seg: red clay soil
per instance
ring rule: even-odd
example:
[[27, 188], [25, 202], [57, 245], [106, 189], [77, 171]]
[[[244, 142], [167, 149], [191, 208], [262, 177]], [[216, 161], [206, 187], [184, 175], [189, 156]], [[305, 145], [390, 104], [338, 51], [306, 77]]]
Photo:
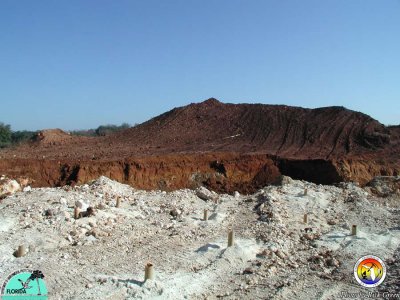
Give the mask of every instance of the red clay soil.
[[266, 184], [277, 182], [281, 174], [318, 183], [332, 184], [340, 181], [353, 180], [364, 184], [377, 175], [400, 175], [400, 126], [386, 127], [367, 115], [340, 107], [308, 109], [278, 105], [248, 104], [224, 104], [212, 98], [203, 102], [174, 109], [139, 125], [109, 136], [93, 138], [71, 136], [60, 130], [45, 130], [33, 141], [14, 149], [3, 150], [0, 154], [0, 173], [12, 176], [28, 176], [34, 180], [33, 186], [44, 186], [83, 183], [102, 175], [145, 189], [158, 188], [168, 190], [186, 187], [193, 188], [199, 185], [205, 185], [215, 190], [229, 192], [236, 190], [250, 192]]

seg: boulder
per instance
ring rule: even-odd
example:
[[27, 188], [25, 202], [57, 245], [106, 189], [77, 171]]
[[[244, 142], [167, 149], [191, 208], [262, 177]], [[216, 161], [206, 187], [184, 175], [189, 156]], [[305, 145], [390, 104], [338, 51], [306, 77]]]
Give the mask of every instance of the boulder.
[[75, 202], [75, 206], [79, 208], [81, 212], [82, 211], [86, 211], [90, 205], [88, 204], [90, 203], [86, 203], [82, 200], [78, 200]]
[[291, 177], [283, 175], [281, 175], [281, 178], [280, 176], [279, 181], [280, 185], [286, 185], [291, 184], [293, 183], [293, 179]]
[[31, 186], [27, 186], [23, 188], [23, 192], [31, 192], [32, 189]]
[[201, 186], [202, 187], [197, 188], [196, 191], [196, 195], [201, 199], [206, 201], [211, 200], [213, 200], [215, 197], [213, 193], [206, 188]]
[[5, 197], [13, 194], [16, 192], [21, 190], [21, 187], [19, 183], [15, 180], [7, 179], [6, 178], [1, 181], [0, 182], [0, 198], [4, 198]]

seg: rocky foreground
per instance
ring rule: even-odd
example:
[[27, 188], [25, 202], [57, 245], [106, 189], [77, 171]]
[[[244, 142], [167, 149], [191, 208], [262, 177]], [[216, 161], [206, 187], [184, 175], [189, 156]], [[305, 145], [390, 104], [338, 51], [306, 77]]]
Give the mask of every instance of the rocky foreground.
[[[138, 190], [103, 177], [90, 183], [74, 187], [46, 188], [25, 188], [21, 191], [11, 193], [0, 202], [0, 282], [13, 271], [23, 268], [40, 269], [44, 274], [51, 299], [250, 299], [339, 299], [346, 293], [364, 292], [365, 288], [358, 285], [353, 275], [354, 264], [362, 256], [370, 254], [377, 255], [387, 263], [388, 275], [378, 291], [398, 291], [398, 248], [400, 243], [399, 208], [399, 193], [388, 182], [399, 182], [399, 177], [377, 179], [371, 187], [362, 188], [352, 183], [345, 183], [334, 186], [317, 185], [284, 177], [281, 185], [265, 187], [250, 195], [217, 194], [204, 188], [171, 192]], [[154, 265], [155, 279], [144, 282], [144, 267], [149, 261]], [[84, 213], [91, 206], [94, 213], [74, 219], [74, 206], [79, 206]], [[228, 229], [233, 229], [235, 235], [234, 246], [227, 247]], [[28, 248], [25, 256], [15, 258], [15, 252], [20, 244]], [[350, 235], [353, 224], [358, 225], [358, 236]], [[204, 210], [207, 210], [208, 220], [204, 220]], [[304, 214], [308, 214], [308, 223], [304, 222]]]

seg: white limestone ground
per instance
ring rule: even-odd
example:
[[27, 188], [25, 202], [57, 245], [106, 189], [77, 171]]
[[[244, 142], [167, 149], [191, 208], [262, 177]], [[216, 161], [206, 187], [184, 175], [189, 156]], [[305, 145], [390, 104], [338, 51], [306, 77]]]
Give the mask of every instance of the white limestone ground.
[[[181, 190], [169, 193], [158, 191], [141, 191], [102, 177], [90, 184], [74, 187], [28, 189], [5, 198], [0, 203], [0, 283], [13, 271], [23, 268], [39, 269], [43, 272], [52, 299], [273, 299], [336, 299], [341, 292], [362, 290], [352, 275], [354, 264], [362, 255], [373, 254], [389, 261], [400, 244], [399, 203], [397, 194], [388, 198], [377, 198], [353, 184], [343, 184], [339, 187], [318, 185], [292, 180], [281, 186], [269, 186], [252, 195], [217, 195], [202, 189], [200, 194], [190, 190]], [[95, 215], [74, 220], [73, 209], [77, 200], [95, 207]], [[155, 279], [143, 283], [144, 265], [148, 262], [154, 263]], [[26, 256], [17, 259], [12, 253], [22, 244], [30, 248]], [[235, 246], [227, 248], [227, 235], [229, 227], [235, 230]], [[349, 235], [352, 224], [358, 224], [359, 232], [357, 237]], [[209, 221], [202, 221], [204, 209], [208, 209]], [[117, 196], [122, 197], [121, 207], [115, 208]], [[303, 214], [308, 213], [308, 224], [303, 223]]]

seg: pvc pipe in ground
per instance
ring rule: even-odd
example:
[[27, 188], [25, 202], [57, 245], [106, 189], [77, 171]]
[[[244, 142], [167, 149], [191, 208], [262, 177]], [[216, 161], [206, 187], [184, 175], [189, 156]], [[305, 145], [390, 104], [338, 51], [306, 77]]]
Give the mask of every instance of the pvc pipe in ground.
[[80, 213], [80, 209], [79, 208], [75, 206], [74, 209], [74, 218], [77, 219], [79, 218]]
[[208, 210], [206, 209], [204, 209], [204, 213], [203, 220], [206, 221], [208, 220]]
[[358, 232], [357, 225], [352, 225], [351, 234], [351, 235], [356, 236], [357, 236]]
[[234, 245], [234, 232], [233, 230], [229, 230], [228, 235], [228, 247], [230, 247]]
[[17, 257], [22, 257], [26, 255], [26, 249], [25, 245], [20, 245], [18, 248], [17, 253]]
[[116, 207], [119, 208], [120, 206], [121, 201], [121, 197], [119, 195], [116, 200]]
[[308, 213], [304, 214], [303, 219], [303, 221], [306, 225], [308, 222], [308, 214], [306, 214]]
[[150, 280], [154, 279], [154, 271], [153, 264], [151, 263], [147, 263], [145, 266], [145, 279], [144, 279], [145, 281], [149, 279]]

